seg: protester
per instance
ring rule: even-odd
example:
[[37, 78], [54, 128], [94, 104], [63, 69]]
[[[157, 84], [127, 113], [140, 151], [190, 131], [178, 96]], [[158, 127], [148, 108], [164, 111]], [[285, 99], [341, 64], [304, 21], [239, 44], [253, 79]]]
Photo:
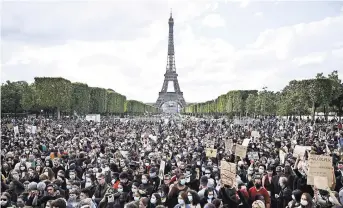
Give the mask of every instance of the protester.
[[[41, 118], [37, 119], [16, 119], [2, 118], [1, 123], [2, 132], [1, 145], [1, 207], [26, 207], [91, 208], [137, 207], [157, 208], [161, 207], [176, 208], [222, 207], [235, 208], [252, 208], [341, 207], [343, 192], [343, 163], [341, 156], [343, 135], [340, 123], [334, 120], [330, 122], [303, 120], [288, 120], [277, 117], [228, 119], [224, 117], [214, 119], [209, 117], [201, 118], [186, 116], [177, 117], [161, 115], [160, 116], [139, 118], [123, 118], [103, 117], [101, 122], [86, 121], [81, 119], [65, 118], [58, 120]], [[223, 169], [223, 164], [228, 164], [231, 169]]]

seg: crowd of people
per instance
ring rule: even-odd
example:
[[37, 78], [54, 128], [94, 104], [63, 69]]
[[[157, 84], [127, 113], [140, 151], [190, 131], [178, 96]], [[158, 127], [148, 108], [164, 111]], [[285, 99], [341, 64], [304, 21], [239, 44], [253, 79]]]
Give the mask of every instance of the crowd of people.
[[[10, 207], [73, 208], [188, 208], [194, 207], [217, 208], [223, 207], [232, 208], [287, 208], [342, 207], [343, 201], [343, 163], [341, 159], [341, 149], [343, 145], [342, 124], [335, 120], [329, 122], [294, 119], [284, 119], [272, 117], [255, 119], [199, 118], [188, 116], [176, 119], [161, 116], [142, 119], [134, 118], [119, 119], [113, 118], [101, 118], [101, 122], [97, 122], [68, 118], [60, 119], [18, 119], [2, 118], [1, 126], [1, 208]], [[308, 185], [308, 158], [310, 154], [332, 156], [332, 181], [326, 189], [320, 189], [313, 185]], [[236, 164], [236, 178], [230, 183], [224, 183], [221, 167], [221, 161]], [[249, 139], [245, 157], [237, 157], [234, 147], [243, 143], [245, 139]], [[311, 147], [303, 154], [294, 155], [295, 146]], [[207, 155], [208, 148], [215, 150], [215, 155]], [[232, 147], [227, 147], [227, 140], [232, 141]], [[284, 153], [284, 158], [280, 158], [280, 151]]]

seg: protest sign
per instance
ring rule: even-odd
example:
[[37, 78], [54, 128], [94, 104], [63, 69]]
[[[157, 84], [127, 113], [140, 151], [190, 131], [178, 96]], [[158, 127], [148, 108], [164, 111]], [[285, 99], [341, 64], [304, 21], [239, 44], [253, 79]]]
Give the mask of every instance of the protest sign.
[[250, 139], [244, 139], [242, 145], [243, 146], [248, 146], [250, 142]]
[[260, 135], [258, 131], [252, 131], [251, 134], [252, 137], [256, 138], [260, 138]]
[[294, 148], [293, 155], [294, 157], [298, 157], [298, 155], [303, 156], [305, 155], [303, 154], [307, 151], [305, 150], [311, 150], [311, 146], [304, 146], [296, 145]]
[[221, 162], [220, 171], [220, 175], [222, 184], [227, 185], [234, 186], [236, 181], [236, 164], [234, 163], [229, 163], [223, 160]]
[[332, 157], [323, 155], [318, 155], [310, 154], [308, 160], [308, 164], [309, 166], [307, 176], [307, 184], [310, 185], [315, 185], [314, 182], [314, 177], [326, 177], [327, 179], [327, 184], [331, 185], [333, 181], [332, 170], [333, 172], [332, 163]]
[[246, 157], [247, 147], [242, 145], [236, 145], [235, 153], [237, 157], [238, 156], [242, 158], [245, 158]]
[[165, 165], [166, 165], [165, 161], [162, 160], [160, 164], [159, 173], [159, 177], [162, 181], [164, 179], [164, 175]]
[[14, 126], [13, 130], [14, 128], [14, 134], [19, 134], [19, 130], [18, 126]]
[[217, 150], [212, 148], [206, 148], [206, 157], [213, 158], [211, 157], [215, 158], [217, 154]]
[[225, 152], [230, 153], [228, 152], [232, 151], [233, 144], [233, 140], [232, 139], [228, 139], [226, 140], [225, 141]]

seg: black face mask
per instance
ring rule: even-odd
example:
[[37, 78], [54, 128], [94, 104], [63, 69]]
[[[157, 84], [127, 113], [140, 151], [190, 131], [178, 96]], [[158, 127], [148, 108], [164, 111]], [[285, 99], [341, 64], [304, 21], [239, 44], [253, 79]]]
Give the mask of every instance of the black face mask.
[[261, 188], [261, 184], [260, 183], [256, 183], [255, 186], [257, 189]]

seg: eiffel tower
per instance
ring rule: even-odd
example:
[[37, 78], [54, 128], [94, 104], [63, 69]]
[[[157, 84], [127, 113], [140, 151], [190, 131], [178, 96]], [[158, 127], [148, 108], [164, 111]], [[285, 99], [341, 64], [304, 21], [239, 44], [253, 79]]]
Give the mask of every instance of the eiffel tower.
[[[183, 96], [183, 92], [180, 89], [179, 83], [177, 77], [179, 76], [176, 72], [175, 61], [174, 40], [173, 30], [174, 22], [172, 15], [172, 13], [170, 13], [170, 17], [168, 22], [169, 26], [168, 50], [167, 62], [166, 71], [164, 75], [164, 80], [162, 88], [160, 92], [159, 91], [159, 96], [156, 102], [155, 106], [161, 109], [162, 105], [167, 102], [172, 101], [177, 103], [182, 108], [186, 106], [186, 104], [185, 100]], [[168, 84], [169, 82], [173, 82], [174, 90], [174, 92], [168, 92]]]

